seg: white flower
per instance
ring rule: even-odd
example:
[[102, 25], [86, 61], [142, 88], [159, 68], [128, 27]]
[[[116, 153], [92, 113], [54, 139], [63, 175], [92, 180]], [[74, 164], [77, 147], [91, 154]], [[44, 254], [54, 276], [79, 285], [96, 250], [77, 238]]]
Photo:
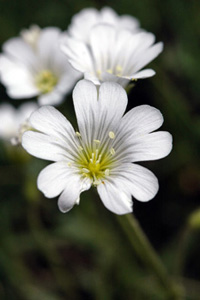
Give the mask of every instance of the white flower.
[[12, 38], [3, 44], [3, 54], [0, 55], [0, 75], [2, 83], [6, 86], [8, 95], [12, 98], [18, 99], [38, 96], [39, 105], [45, 105], [49, 104], [56, 105], [61, 103], [66, 93], [70, 92], [80, 75], [80, 74], [70, 66], [65, 56], [60, 50], [59, 43], [62, 33], [58, 28], [50, 27], [40, 30], [37, 26], [33, 26], [28, 30], [23, 30], [21, 33], [21, 37]]
[[28, 120], [32, 112], [33, 112], [38, 108], [37, 104], [33, 102], [29, 102], [29, 103], [22, 104], [19, 108], [15, 108], [11, 105], [7, 103], [4, 103], [0, 105], [0, 138], [6, 141], [9, 141], [14, 145], [21, 143], [21, 139], [22, 135], [26, 130], [30, 130], [31, 128], [29, 123]]
[[66, 35], [61, 42], [61, 48], [68, 57], [69, 61], [74, 68], [84, 74], [85, 79], [90, 80], [97, 85], [99, 85], [103, 82], [108, 81], [114, 81], [125, 87], [131, 80], [150, 77], [156, 73], [151, 69], [146, 69], [141, 71], [141, 69], [154, 59], [163, 49], [163, 44], [162, 42], [155, 44], [155, 36], [151, 33], [143, 32], [133, 33], [130, 31], [125, 29], [118, 31], [114, 26], [108, 25], [97, 25], [91, 29], [89, 37], [89, 44], [77, 40]]
[[89, 39], [89, 33], [93, 26], [103, 23], [106, 24], [114, 25], [118, 31], [122, 29], [128, 29], [132, 31], [137, 31], [139, 26], [139, 21], [135, 18], [131, 16], [127, 15], [118, 16], [117, 14], [112, 8], [108, 7], [104, 7], [99, 12], [97, 9], [93, 8], [87, 8], [82, 10], [77, 14], [73, 16], [72, 21], [68, 29], [68, 32], [70, 36], [87, 43]]
[[37, 157], [55, 162], [41, 171], [37, 181], [38, 187], [46, 197], [52, 198], [61, 194], [58, 201], [59, 208], [63, 212], [69, 211], [74, 205], [79, 203], [80, 193], [89, 189], [92, 185], [96, 187], [100, 197], [106, 207], [116, 214], [124, 214], [132, 211], [132, 196], [141, 201], [147, 201], [153, 198], [158, 190], [158, 181], [154, 174], [144, 167], [135, 164], [134, 162], [159, 159], [168, 155], [172, 148], [172, 136], [166, 131], [152, 132], [161, 126], [163, 122], [162, 114], [156, 109], [147, 105], [142, 105], [132, 109], [123, 116], [127, 105], [127, 96], [125, 90], [118, 84], [109, 82], [102, 84], [98, 92], [94, 84], [83, 79], [76, 86], [73, 93], [73, 99], [78, 123], [79, 131], [75, 132], [68, 120], [54, 108], [50, 106], [42, 107], [31, 115], [30, 123], [38, 132], [26, 131], [22, 138], [22, 146], [31, 154]]

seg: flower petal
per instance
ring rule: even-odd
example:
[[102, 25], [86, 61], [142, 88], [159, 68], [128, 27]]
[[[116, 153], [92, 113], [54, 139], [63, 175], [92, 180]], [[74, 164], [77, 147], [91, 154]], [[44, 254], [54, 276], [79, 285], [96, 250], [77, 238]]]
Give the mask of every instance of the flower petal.
[[67, 164], [67, 162], [57, 162], [52, 164], [51, 164], [42, 170], [39, 175], [37, 181], [37, 185], [39, 190], [44, 193], [44, 195], [48, 198], [52, 198], [58, 196], [65, 188], [68, 183], [69, 179], [72, 175], [73, 170]]
[[96, 71], [99, 72], [106, 71], [110, 68], [112, 64], [111, 63], [113, 56], [113, 49], [115, 49], [115, 47], [116, 31], [114, 27], [107, 24], [103, 24], [103, 25], [94, 26], [91, 30], [89, 38], [90, 38], [90, 44], [92, 55], [94, 59], [94, 63]]
[[58, 206], [61, 212], [65, 213], [72, 209], [75, 204], [79, 204], [80, 198], [80, 193], [84, 191], [89, 189], [91, 186], [91, 181], [87, 178], [82, 179], [81, 180], [80, 175], [76, 175], [74, 174], [68, 179], [67, 186], [59, 198], [58, 202]]
[[105, 184], [100, 184], [97, 188], [97, 190], [102, 201], [106, 208], [115, 213], [119, 215], [130, 213], [132, 212], [132, 205], [133, 205], [130, 194], [129, 194], [123, 190], [113, 182], [106, 181]]
[[22, 104], [19, 108], [19, 117], [20, 123], [22, 123], [28, 119], [32, 113], [38, 109], [38, 106], [36, 102], [29, 102]]
[[119, 29], [123, 29], [136, 30], [138, 26], [139, 28], [139, 23], [137, 19], [131, 16], [127, 15], [118, 16], [117, 14], [112, 8], [108, 7], [103, 7], [101, 10], [101, 19], [102, 17], [101, 23], [106, 23], [114, 25]]
[[34, 129], [49, 135], [53, 137], [61, 138], [62, 141], [64, 137], [67, 138], [70, 134], [70, 137], [75, 135], [74, 129], [73, 128], [71, 124], [66, 118], [65, 116], [61, 114], [58, 110], [51, 106], [43, 106], [33, 113], [30, 118], [30, 123]]
[[138, 19], [135, 18], [131, 16], [127, 15], [123, 15], [120, 17], [120, 21], [118, 27], [119, 28], [123, 28], [128, 29], [134, 31], [140, 30], [138, 28], [140, 24], [139, 23]]
[[2, 138], [6, 140], [8, 140], [13, 137], [17, 134], [18, 126], [19, 126], [18, 121], [16, 114], [16, 109], [11, 105], [7, 103], [2, 103], [0, 106], [0, 121], [1, 119], [0, 126], [0, 138]]
[[114, 82], [119, 84], [123, 87], [126, 87], [131, 79], [132, 79], [132, 77], [116, 76], [118, 75], [111, 74], [107, 72], [103, 72], [101, 78], [103, 82], [108, 82], [106, 81]]
[[25, 66], [29, 68], [31, 67], [34, 71], [36, 69], [37, 65], [36, 55], [35, 54], [33, 50], [30, 46], [30, 45], [23, 41], [23, 39], [19, 37], [15, 37], [17, 38], [12, 38], [3, 44], [3, 50], [8, 56], [11, 59], [15, 62], [15, 61], [21, 63]]
[[25, 66], [12, 60], [4, 55], [0, 55], [0, 70], [1, 80], [3, 84], [7, 87], [7, 91], [8, 95], [12, 98], [22, 98], [31, 97], [35, 96], [39, 94], [39, 92], [34, 83], [32, 74], [31, 73], [29, 69]]
[[40, 57], [40, 62], [45, 70], [48, 66], [50, 68], [54, 67], [54, 60], [56, 57], [56, 55], [61, 55], [62, 57], [62, 53], [59, 53], [59, 47], [58, 42], [59, 44], [59, 38], [61, 34], [61, 32], [59, 28], [53, 27], [49, 27], [42, 30], [41, 31], [38, 40], [37, 48], [39, 59]]
[[119, 84], [112, 82], [106, 82], [101, 85], [101, 86], [99, 90], [99, 105], [100, 113], [101, 115], [105, 115], [106, 117], [104, 122], [107, 123], [111, 123], [115, 127], [116, 125], [122, 117], [126, 109], [128, 101], [127, 95], [125, 91]]
[[151, 77], [155, 75], [156, 74], [154, 70], [150, 69], [146, 69], [144, 70], [143, 70], [133, 74], [131, 77], [133, 79], [139, 79]]
[[[51, 136], [51, 137], [41, 133], [30, 131], [28, 131], [23, 134], [22, 139], [22, 145], [27, 152], [36, 157], [43, 159], [52, 161], [67, 160], [69, 156], [61, 142], [61, 141], [55, 139], [55, 137]], [[72, 159], [70, 156], [70, 161]]]
[[98, 108], [97, 95], [97, 91], [96, 86], [91, 82], [86, 80], [82, 80], [78, 82], [73, 91], [73, 100], [79, 129], [83, 139], [89, 143], [93, 135], [92, 131], [94, 128], [99, 113]]
[[135, 59], [135, 63], [137, 60], [137, 63], [135, 65], [134, 72], [136, 72], [143, 68], [143, 67], [149, 63], [160, 54], [163, 50], [163, 44], [164, 43], [160, 42], [143, 51], [139, 52], [138, 53], [137, 57]]
[[136, 138], [129, 141], [126, 137], [126, 142], [122, 142], [120, 147], [120, 143], [118, 143], [118, 147], [115, 146], [115, 151], [118, 153], [115, 158], [118, 160], [125, 162], [132, 162], [143, 161], [154, 160], [162, 158], [166, 156], [171, 152], [172, 148], [172, 137], [170, 133], [163, 131], [158, 131], [160, 132], [155, 132], [148, 134], [141, 135], [138, 139]]
[[75, 14], [72, 18], [71, 24], [70, 25], [68, 29], [69, 35], [81, 41], [83, 41], [87, 42], [88, 40], [88, 34], [92, 27], [96, 24], [99, 19], [99, 15], [98, 11], [94, 8], [86, 8], [82, 10], [77, 14]]
[[54, 89], [52, 92], [45, 94], [40, 95], [38, 98], [38, 102], [40, 106], [51, 105], [59, 105], [62, 101], [64, 97], [64, 95], [56, 90]]
[[112, 172], [112, 177], [114, 182], [115, 179], [117, 185], [121, 184], [130, 193], [138, 200], [141, 201], [148, 201], [152, 199], [157, 194], [159, 186], [158, 181], [156, 177], [152, 172], [145, 168], [139, 165], [135, 164], [129, 164], [123, 164], [122, 166], [115, 168]]
[[88, 71], [90, 72], [94, 72], [93, 65], [93, 61], [90, 53], [87, 46], [82, 42], [69, 37], [70, 36], [65, 36], [61, 41], [61, 42], [60, 46], [62, 51], [67, 55], [69, 63], [73, 66], [72, 67], [79, 71], [84, 73], [84, 72]]
[[93, 74], [90, 72], [85, 72], [84, 75], [84, 79], [88, 80], [92, 82], [97, 86], [99, 86], [101, 84], [99, 79], [97, 78], [95, 74]]
[[27, 98], [31, 98], [37, 96], [39, 94], [37, 89], [33, 86], [31, 86], [25, 82], [23, 84], [14, 86], [7, 86], [7, 93], [9, 96], [10, 97], [14, 99]]
[[163, 123], [163, 117], [160, 111], [157, 109], [151, 106], [147, 105], [141, 105], [132, 109], [123, 116], [122, 121], [119, 128], [119, 131], [121, 131], [120, 136], [125, 137], [126, 135], [128, 140], [134, 137], [138, 138], [138, 135], [149, 133], [153, 131], [158, 129]]

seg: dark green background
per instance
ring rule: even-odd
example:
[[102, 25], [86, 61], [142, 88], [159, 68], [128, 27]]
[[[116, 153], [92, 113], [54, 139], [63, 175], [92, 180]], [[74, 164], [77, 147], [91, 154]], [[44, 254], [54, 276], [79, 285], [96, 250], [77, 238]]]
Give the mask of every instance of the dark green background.
[[[165, 122], [161, 129], [170, 131], [174, 139], [174, 149], [168, 157], [158, 161], [143, 164], [153, 171], [159, 179], [160, 189], [156, 197], [147, 203], [134, 202], [134, 213], [151, 242], [161, 257], [170, 275], [181, 282], [186, 290], [185, 299], [200, 299], [200, 231], [189, 226], [188, 219], [191, 213], [200, 207], [200, 114], [200, 77], [199, 73], [200, 63], [199, 47], [200, 39], [200, 2], [190, 0], [169, 0], [83, 1], [79, 0], [67, 1], [22, 1], [0, 0], [0, 45], [8, 39], [18, 35], [21, 29], [37, 23], [40, 27], [57, 26], [65, 30], [69, 24], [72, 16], [85, 7], [93, 7], [100, 8], [106, 5], [110, 6], [120, 14], [129, 14], [139, 18], [142, 27], [156, 35], [158, 41], [163, 41], [165, 46], [163, 53], [150, 65], [157, 73], [155, 77], [138, 81], [129, 95], [129, 109], [140, 104], [150, 104], [160, 109], [164, 116]], [[17, 299], [34, 300], [91, 299], [139, 299], [168, 299], [164, 291], [150, 270], [146, 268], [132, 251], [131, 247], [118, 222], [116, 216], [105, 209], [94, 190], [84, 193], [81, 197], [81, 203], [67, 214], [62, 214], [57, 207], [57, 199], [46, 199], [36, 188], [36, 179], [39, 172], [47, 163], [26, 155], [19, 149], [10, 149], [1, 142], [0, 150], [0, 299], [13, 300]], [[74, 112], [70, 95], [64, 104], [59, 107], [74, 124]], [[8, 99], [4, 86], [0, 85], [0, 102], [8, 101], [16, 106], [24, 102]]]

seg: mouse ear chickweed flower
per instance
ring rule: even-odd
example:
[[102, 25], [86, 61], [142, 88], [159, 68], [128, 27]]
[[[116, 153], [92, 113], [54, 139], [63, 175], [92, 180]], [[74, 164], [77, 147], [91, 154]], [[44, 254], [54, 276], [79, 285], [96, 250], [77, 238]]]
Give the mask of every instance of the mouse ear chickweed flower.
[[125, 87], [127, 86], [130, 81], [153, 76], [156, 72], [151, 69], [140, 70], [158, 56], [163, 49], [163, 43], [161, 42], [154, 44], [155, 40], [155, 36], [151, 33], [143, 32], [145, 31], [134, 33], [125, 29], [119, 31], [113, 26], [105, 24], [101, 24], [93, 27], [89, 34], [89, 42], [87, 43], [80, 41], [66, 35], [61, 42], [61, 49], [66, 54], [71, 65], [77, 70], [84, 74], [84, 78], [90, 80], [97, 85], [99, 85], [106, 81], [111, 81], [116, 82]]
[[3, 54], [0, 55], [0, 75], [2, 83], [6, 86], [8, 95], [12, 98], [16, 99], [27, 98], [38, 96], [39, 105], [46, 105], [48, 104], [57, 105], [61, 103], [66, 93], [70, 92], [78, 78], [80, 77], [80, 74], [71, 67], [59, 47], [59, 41], [62, 36], [61, 31], [55, 27], [49, 27], [42, 29], [35, 25], [28, 30], [22, 30], [20, 37], [12, 38], [3, 44]]
[[99, 12], [97, 9], [93, 8], [87, 8], [82, 10], [78, 13], [73, 16], [72, 21], [68, 29], [68, 32], [70, 36], [76, 39], [87, 43], [89, 39], [89, 33], [93, 26], [100, 24], [109, 24], [114, 26], [117, 30], [126, 29], [130, 30], [133, 32], [135, 32], [139, 30], [139, 21], [135, 18], [131, 16], [127, 15], [125, 15], [119, 16], [112, 8], [108, 7], [104, 7]]
[[117, 214], [123, 214], [132, 212], [132, 195], [136, 200], [147, 201], [153, 198], [158, 190], [158, 182], [154, 173], [134, 162], [159, 159], [168, 155], [172, 147], [172, 136], [167, 132], [163, 131], [153, 132], [163, 124], [163, 117], [159, 110], [147, 105], [142, 105], [134, 108], [124, 115], [127, 104], [127, 95], [124, 89], [116, 83], [108, 82], [101, 85], [99, 91], [93, 83], [83, 79], [76, 86], [73, 92], [73, 98], [79, 131], [75, 131], [67, 119], [52, 106], [41, 107], [30, 116], [30, 124], [36, 131], [26, 131], [22, 138], [22, 145], [29, 153], [37, 157], [55, 162], [41, 171], [37, 181], [38, 187], [46, 197], [52, 198], [61, 194], [58, 201], [59, 208], [63, 212], [69, 211], [74, 205], [79, 203], [80, 193], [88, 189], [92, 186], [96, 187], [101, 200], [108, 209]]
[[30, 130], [31, 128], [29, 122], [29, 118], [32, 112], [33, 112], [38, 108], [37, 104], [33, 102], [29, 102], [29, 103], [22, 104], [19, 108], [15, 108], [11, 105], [7, 103], [2, 103], [0, 106], [0, 138], [5, 141], [8, 141], [12, 143], [12, 145], [17, 145], [21, 143], [21, 139], [22, 135], [26, 130]]

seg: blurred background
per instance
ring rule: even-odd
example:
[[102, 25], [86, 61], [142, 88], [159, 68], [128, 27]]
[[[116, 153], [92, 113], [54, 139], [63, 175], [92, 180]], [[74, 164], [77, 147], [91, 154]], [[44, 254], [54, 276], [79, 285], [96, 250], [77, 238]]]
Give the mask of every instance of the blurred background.
[[[149, 65], [158, 73], [155, 77], [138, 81], [129, 94], [129, 109], [140, 104], [149, 104], [161, 110], [165, 121], [162, 129], [172, 133], [174, 140], [174, 148], [169, 156], [161, 160], [142, 164], [153, 171], [159, 179], [160, 187], [158, 194], [152, 201], [145, 203], [134, 201], [134, 214], [149, 239], [161, 258], [170, 276], [181, 283], [186, 290], [184, 299], [200, 299], [200, 140], [200, 83], [200, 57], [199, 52], [200, 30], [200, 2], [193, 0], [170, 0], [166, 1], [152, 0], [87, 1], [75, 0], [71, 1], [63, 0], [32, 1], [22, 0], [0, 0], [0, 45], [10, 38], [18, 35], [21, 29], [37, 24], [42, 28], [48, 26], [56, 26], [66, 30], [74, 14], [87, 7], [101, 8], [109, 5], [119, 14], [129, 14], [139, 19], [142, 28], [154, 33], [159, 41], [163, 41], [165, 46], [162, 54]], [[119, 224], [119, 219], [105, 208], [94, 190], [82, 194], [80, 204], [67, 214], [62, 214], [57, 207], [57, 199], [46, 199], [36, 188], [37, 175], [47, 162], [31, 157], [18, 147], [13, 148], [1, 141], [0, 148], [0, 300], [23, 300], [104, 299], [132, 299], [136, 300], [161, 299], [169, 299], [165, 291], [151, 271], [141, 262], [133, 251], [130, 243]], [[71, 99], [69, 95], [65, 102], [58, 109], [63, 111], [69, 120], [74, 121], [74, 113]], [[16, 106], [26, 101], [15, 101], [8, 97], [4, 86], [0, 84], [0, 102], [9, 102]]]

